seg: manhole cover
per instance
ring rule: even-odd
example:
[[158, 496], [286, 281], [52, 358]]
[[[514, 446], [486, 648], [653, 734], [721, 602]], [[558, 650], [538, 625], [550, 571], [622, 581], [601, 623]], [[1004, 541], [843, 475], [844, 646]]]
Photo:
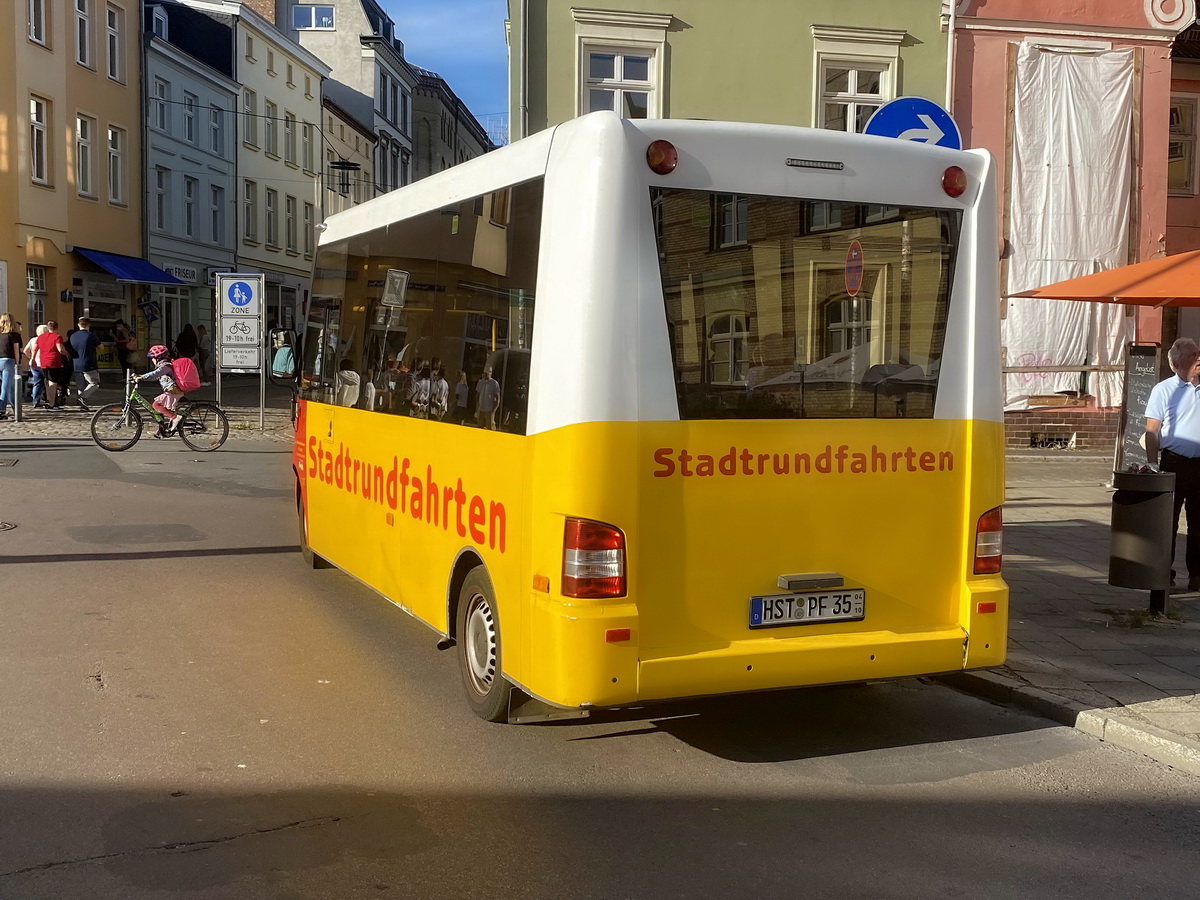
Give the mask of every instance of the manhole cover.
[[11, 467], [16, 465], [19, 459], [13, 458], [0, 458], [0, 467]]
[[15, 529], [17, 527], [15, 523], [0, 522], [0, 532], [3, 532]]

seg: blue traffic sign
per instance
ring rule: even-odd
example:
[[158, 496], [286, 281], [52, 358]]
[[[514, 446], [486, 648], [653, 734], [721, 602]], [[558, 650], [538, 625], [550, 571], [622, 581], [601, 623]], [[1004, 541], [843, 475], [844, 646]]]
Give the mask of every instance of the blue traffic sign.
[[950, 149], [962, 149], [962, 140], [958, 127], [948, 112], [936, 103], [921, 97], [901, 97], [886, 103], [875, 111], [864, 130], [865, 134], [924, 143]]
[[227, 292], [230, 302], [239, 307], [247, 306], [253, 300], [253, 290], [250, 285], [243, 281], [237, 281], [230, 285]]

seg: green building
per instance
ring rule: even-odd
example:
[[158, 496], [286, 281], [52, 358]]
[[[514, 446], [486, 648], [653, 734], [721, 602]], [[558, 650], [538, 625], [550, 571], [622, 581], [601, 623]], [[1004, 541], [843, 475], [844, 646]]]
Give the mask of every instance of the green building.
[[896, 97], [917, 95], [943, 103], [946, 95], [947, 46], [942, 4], [936, 0], [624, 0], [615, 8], [584, 8], [563, 0], [509, 0], [510, 135], [513, 140], [590, 111], [615, 108], [630, 117], [659, 117], [746, 121], [860, 131], [876, 107]]

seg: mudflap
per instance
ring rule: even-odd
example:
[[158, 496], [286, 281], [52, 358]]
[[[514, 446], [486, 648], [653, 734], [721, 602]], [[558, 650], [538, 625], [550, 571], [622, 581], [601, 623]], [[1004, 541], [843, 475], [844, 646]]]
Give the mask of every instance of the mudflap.
[[589, 710], [581, 708], [566, 708], [554, 706], [530, 696], [518, 688], [514, 688], [510, 694], [508, 720], [508, 724], [524, 724], [566, 719], [580, 719], [589, 717]]

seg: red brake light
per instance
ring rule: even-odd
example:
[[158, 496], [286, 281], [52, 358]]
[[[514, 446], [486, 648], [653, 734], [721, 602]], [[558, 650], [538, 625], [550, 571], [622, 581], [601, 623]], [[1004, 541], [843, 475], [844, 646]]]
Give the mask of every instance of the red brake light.
[[1002, 562], [1002, 507], [997, 507], [986, 512], [979, 518], [976, 533], [973, 573], [977, 575], [1000, 574]]
[[957, 166], [950, 166], [945, 170], [942, 180], [942, 186], [945, 193], [951, 197], [959, 197], [966, 191], [968, 184], [968, 178], [964, 170]]
[[626, 594], [625, 539], [623, 533], [613, 526], [584, 519], [566, 518], [564, 535], [562, 592], [564, 596], [583, 599], [617, 597]]
[[678, 160], [677, 149], [668, 141], [659, 139], [651, 143], [647, 149], [646, 157], [648, 166], [657, 174], [662, 175], [670, 174], [676, 167]]

